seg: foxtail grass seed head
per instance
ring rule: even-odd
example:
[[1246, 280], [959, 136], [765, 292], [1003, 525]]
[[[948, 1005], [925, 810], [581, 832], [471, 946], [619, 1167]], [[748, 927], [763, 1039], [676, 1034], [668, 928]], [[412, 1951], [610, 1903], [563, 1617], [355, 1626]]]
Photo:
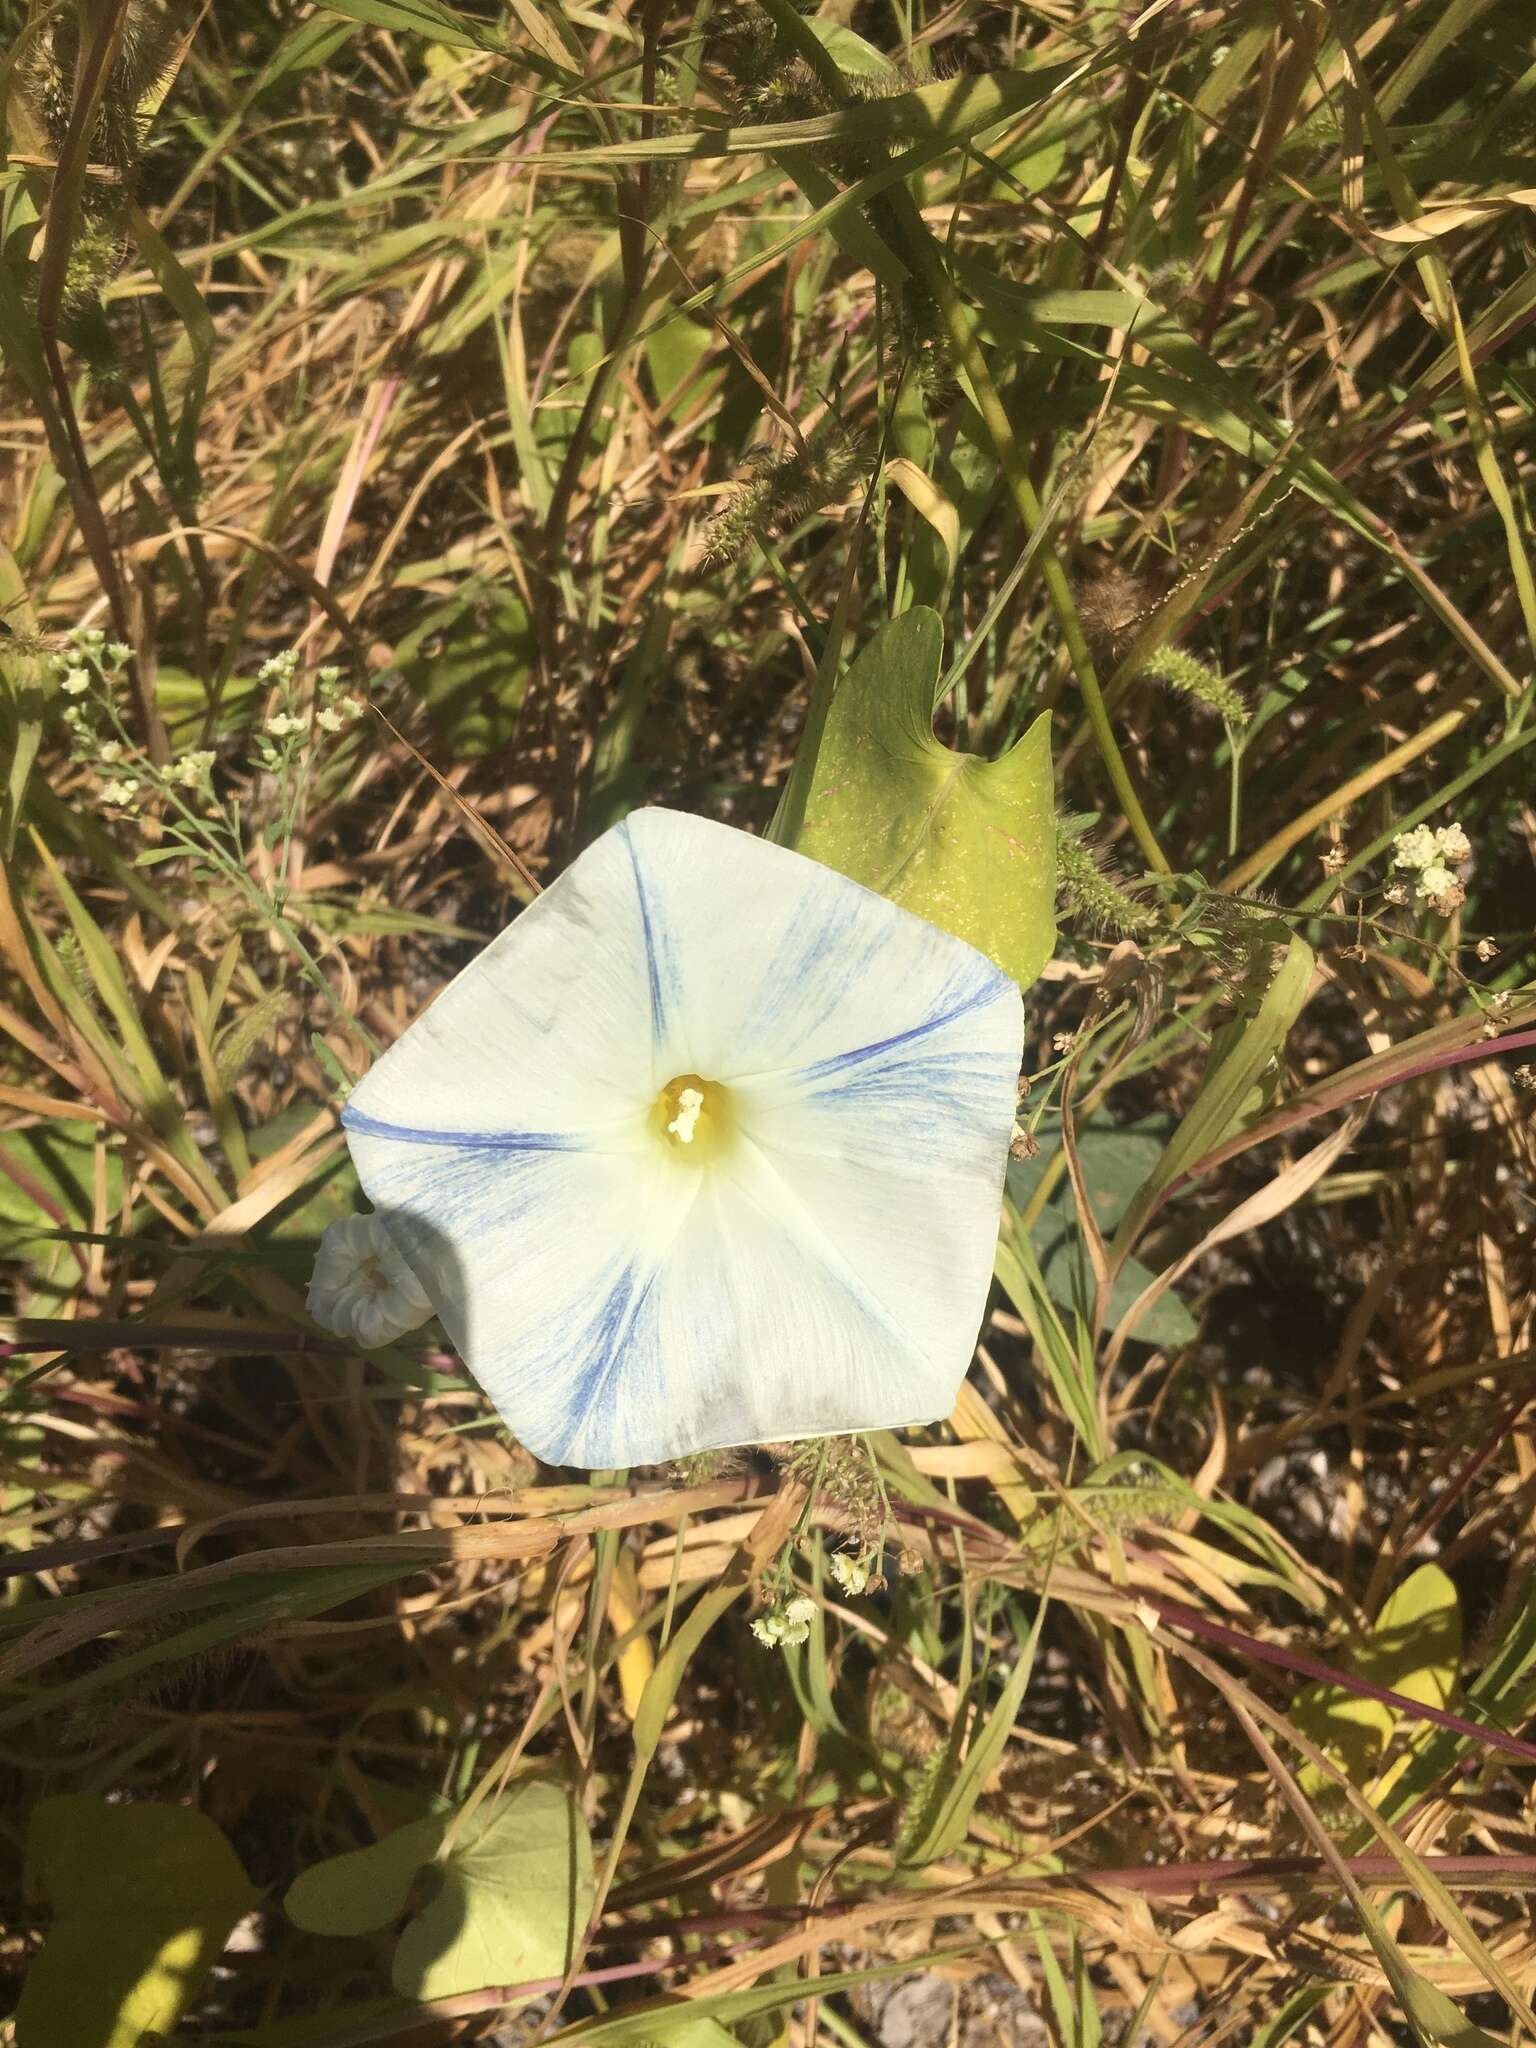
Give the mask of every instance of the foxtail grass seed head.
[[1132, 637], [1142, 617], [1148, 613], [1156, 599], [1152, 580], [1111, 564], [1086, 577], [1076, 591], [1076, 605], [1085, 632], [1098, 649], [1113, 655]]
[[1214, 669], [1181, 649], [1160, 647], [1147, 657], [1141, 667], [1141, 673], [1192, 699], [1218, 714], [1228, 724], [1239, 729], [1246, 724], [1249, 716], [1247, 706], [1240, 693]]
[[867, 458], [861, 441], [829, 414], [809, 436], [804, 447], [761, 452], [751, 466], [751, 473], [739, 486], [705, 533], [701, 559], [710, 566], [732, 560], [756, 537], [778, 538], [808, 517], [842, 497], [867, 468]]
[[1108, 857], [1084, 839], [1091, 820], [1059, 820], [1057, 831], [1057, 877], [1060, 897], [1067, 915], [1080, 920], [1090, 931], [1122, 938], [1142, 936], [1157, 928], [1156, 914], [1122, 888], [1112, 872]]

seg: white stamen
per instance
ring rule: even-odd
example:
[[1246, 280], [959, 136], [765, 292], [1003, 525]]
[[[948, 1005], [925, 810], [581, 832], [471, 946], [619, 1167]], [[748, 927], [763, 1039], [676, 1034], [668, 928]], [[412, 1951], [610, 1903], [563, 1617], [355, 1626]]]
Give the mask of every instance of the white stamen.
[[679, 1107], [677, 1116], [669, 1122], [666, 1128], [669, 1135], [676, 1137], [681, 1144], [688, 1144], [693, 1141], [698, 1120], [703, 1108], [704, 1098], [702, 1092], [689, 1086], [681, 1091], [678, 1098]]

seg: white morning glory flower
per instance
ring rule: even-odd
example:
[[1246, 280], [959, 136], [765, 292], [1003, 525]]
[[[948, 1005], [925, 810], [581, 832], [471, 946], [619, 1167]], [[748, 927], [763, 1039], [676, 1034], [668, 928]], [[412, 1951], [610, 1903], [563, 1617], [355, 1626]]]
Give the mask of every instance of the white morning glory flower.
[[434, 1307], [377, 1215], [356, 1215], [330, 1223], [324, 1230], [308, 1292], [307, 1307], [317, 1322], [366, 1349], [388, 1343], [431, 1318]]
[[362, 1183], [472, 1371], [517, 1436], [544, 1460], [598, 1469], [656, 1462], [702, 1449], [929, 1421], [948, 1414], [969, 1363], [988, 1291], [1022, 1046], [1020, 990], [978, 951], [816, 862], [726, 826], [649, 809], [603, 835], [439, 996], [354, 1090], [342, 1115]]

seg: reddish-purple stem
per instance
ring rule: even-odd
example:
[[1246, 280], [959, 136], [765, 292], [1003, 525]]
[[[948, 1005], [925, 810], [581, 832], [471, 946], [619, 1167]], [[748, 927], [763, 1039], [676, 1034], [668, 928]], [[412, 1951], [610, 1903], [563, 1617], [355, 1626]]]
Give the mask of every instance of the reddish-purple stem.
[[1402, 1715], [1429, 1722], [1486, 1746], [1536, 1763], [1536, 1745], [1488, 1724], [1480, 1724], [1420, 1702], [1361, 1677], [1335, 1669], [1316, 1657], [1263, 1642], [1228, 1628], [1184, 1606], [1149, 1593], [1138, 1592], [1138, 1603], [1151, 1607], [1164, 1622], [1244, 1656], [1391, 1706]]

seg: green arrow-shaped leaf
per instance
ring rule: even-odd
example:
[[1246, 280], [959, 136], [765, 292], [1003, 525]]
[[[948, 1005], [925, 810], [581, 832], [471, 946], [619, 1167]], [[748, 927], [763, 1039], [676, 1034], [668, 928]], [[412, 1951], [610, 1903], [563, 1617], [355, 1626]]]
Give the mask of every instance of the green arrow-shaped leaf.
[[947, 748], [933, 733], [933, 714], [942, 654], [942, 628], [937, 613], [919, 606], [883, 627], [851, 667], [829, 706], [797, 843], [800, 850], [971, 943], [1022, 986], [1032, 984], [1055, 944], [1055, 836], [1048, 714], [1042, 714], [1002, 758], [994, 762]]

